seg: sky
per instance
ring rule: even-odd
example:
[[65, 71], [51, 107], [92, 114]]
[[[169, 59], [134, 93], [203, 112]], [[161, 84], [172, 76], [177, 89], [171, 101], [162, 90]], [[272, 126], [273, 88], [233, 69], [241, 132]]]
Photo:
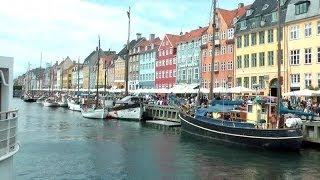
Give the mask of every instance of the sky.
[[[166, 33], [175, 34], [179, 34], [181, 31], [186, 32], [208, 24], [210, 18], [211, 0], [88, 0], [84, 1], [74, 0], [0, 0], [0, 56], [5, 56], [14, 57], [14, 78], [28, 70], [28, 63], [30, 63], [32, 68], [39, 67], [42, 53], [42, 67], [57, 61], [61, 61], [68, 56], [73, 60], [82, 62], [95, 48], [98, 42], [98, 36], [101, 36], [101, 47], [104, 51], [110, 49], [119, 52], [126, 42], [127, 36], [128, 19], [126, 12], [129, 6], [131, 7], [131, 39], [135, 38], [137, 33], [142, 33], [143, 36], [148, 37], [151, 32], [162, 38]], [[218, 8], [233, 9], [241, 2], [248, 4], [253, 2], [253, 0], [218, 0]]]

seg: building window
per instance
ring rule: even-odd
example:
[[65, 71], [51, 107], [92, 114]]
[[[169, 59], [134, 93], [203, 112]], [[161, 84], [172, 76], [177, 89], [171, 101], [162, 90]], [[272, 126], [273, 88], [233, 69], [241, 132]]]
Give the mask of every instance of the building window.
[[309, 4], [311, 2], [307, 1], [303, 1], [300, 3], [298, 2], [295, 6], [295, 14], [297, 15], [307, 13]]
[[249, 77], [244, 77], [244, 87], [249, 88]]
[[320, 21], [318, 21], [317, 26], [317, 33], [319, 36], [320, 32]]
[[278, 20], [278, 13], [276, 12], [272, 12], [271, 17], [271, 21], [273, 22], [277, 22]]
[[223, 46], [221, 48], [221, 53], [222, 55], [226, 53], [226, 48], [227, 47]]
[[265, 33], [266, 32], [262, 31], [260, 32], [259, 33], [259, 44], [264, 44], [265, 42]]
[[222, 62], [221, 65], [221, 71], [225, 71], [226, 67], [225, 69], [225, 62]]
[[182, 70], [182, 80], [186, 80], [186, 70]]
[[228, 39], [233, 39], [234, 35], [234, 28], [230, 28], [232, 29], [228, 29]]
[[291, 76], [291, 85], [297, 86], [298, 84], [299, 86], [300, 80], [300, 74], [293, 74], [289, 75]]
[[312, 77], [310, 73], [306, 73], [305, 76], [305, 88], [307, 88], [311, 87], [312, 83]]
[[311, 52], [311, 48], [306, 48], [305, 51], [305, 64], [311, 64], [312, 60], [312, 57], [311, 59], [312, 55]]
[[228, 45], [227, 48], [227, 53], [230, 53], [228, 54], [233, 53], [233, 46], [232, 45]]
[[242, 46], [242, 36], [238, 36], [240, 37], [237, 37], [237, 48], [241, 48]]
[[257, 54], [255, 53], [253, 54], [251, 54], [251, 67], [256, 67], [257, 65]]
[[237, 56], [237, 69], [241, 69], [242, 67], [242, 56]]
[[226, 32], [224, 31], [222, 31], [222, 34], [221, 39], [225, 39], [226, 37]]
[[259, 76], [259, 80], [260, 88], [264, 89], [265, 87], [265, 85], [264, 76]]
[[236, 83], [237, 86], [242, 86], [242, 78], [237, 78]]
[[257, 85], [257, 77], [256, 76], [252, 76], [251, 79], [251, 88], [253, 88], [256, 83]]
[[253, 46], [257, 44], [257, 40], [256, 35], [257, 37], [256, 33], [251, 33], [251, 45]]
[[300, 38], [299, 37], [299, 26], [297, 25], [295, 26], [291, 26], [290, 29], [290, 39], [293, 40]]
[[248, 47], [249, 45], [249, 35], [247, 34], [248, 35], [244, 35], [244, 47]]
[[273, 43], [274, 41], [274, 34], [273, 29], [269, 29], [271, 30], [268, 30], [268, 43]]
[[320, 47], [317, 48], [318, 52], [317, 53], [318, 57], [317, 60], [318, 58], [318, 63], [320, 63]]
[[259, 55], [259, 66], [265, 66], [265, 52], [260, 52]]
[[244, 55], [244, 68], [248, 68], [249, 66], [249, 54], [245, 54], [247, 55]]
[[197, 79], [195, 80], [199, 79], [199, 70], [200, 69], [196, 68], [194, 70], [194, 79]]
[[290, 53], [290, 64], [293, 65], [299, 65], [300, 61], [299, 63], [300, 59], [300, 50], [291, 50]]
[[232, 61], [228, 63], [227, 69], [229, 70], [233, 70], [233, 62]]
[[310, 37], [312, 34], [312, 30], [311, 23], [307, 23], [309, 24], [305, 24], [305, 37]]
[[274, 52], [272, 51], [268, 51], [268, 65], [270, 66], [274, 65]]

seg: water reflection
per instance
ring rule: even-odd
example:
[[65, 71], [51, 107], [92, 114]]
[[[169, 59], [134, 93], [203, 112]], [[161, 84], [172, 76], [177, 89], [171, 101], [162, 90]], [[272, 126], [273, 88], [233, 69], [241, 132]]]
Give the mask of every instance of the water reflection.
[[144, 127], [139, 123], [113, 120], [105, 121], [83, 119], [80, 113], [60, 108], [47, 108], [37, 104], [26, 104], [15, 98], [14, 102], [19, 109], [19, 139], [21, 143], [21, 150], [14, 158], [16, 170], [17, 179], [262, 179], [314, 179], [320, 176], [320, 151], [304, 150], [300, 154], [286, 153], [281, 154], [264, 151], [251, 150], [246, 148], [222, 145], [216, 142], [211, 142], [188, 135], [184, 133], [178, 134]]

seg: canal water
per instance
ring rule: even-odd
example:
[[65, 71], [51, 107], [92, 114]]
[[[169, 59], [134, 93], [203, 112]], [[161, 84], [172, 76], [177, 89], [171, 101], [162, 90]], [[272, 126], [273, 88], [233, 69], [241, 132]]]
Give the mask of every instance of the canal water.
[[63, 108], [48, 108], [35, 103], [26, 103], [14, 98], [14, 106], [19, 108], [19, 139], [21, 147], [19, 152], [14, 157], [14, 164], [16, 179], [20, 180], [33, 179], [162, 179], [309, 179], [320, 179], [320, 151], [307, 149], [297, 153], [275, 153], [263, 151], [252, 150], [244, 148], [226, 146], [189, 136], [183, 133], [178, 134], [145, 127], [137, 122], [110, 120], [106, 121], [85, 119], [77, 112], [73, 112]]

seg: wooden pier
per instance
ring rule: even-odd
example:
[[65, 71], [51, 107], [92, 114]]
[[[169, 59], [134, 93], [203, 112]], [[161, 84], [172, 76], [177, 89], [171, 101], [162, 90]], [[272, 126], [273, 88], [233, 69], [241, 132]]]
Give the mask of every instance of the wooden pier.
[[320, 121], [305, 121], [307, 120], [303, 121], [303, 129], [304, 141], [311, 143], [320, 145]]
[[162, 120], [167, 121], [176, 122], [180, 123], [180, 120], [178, 116], [179, 110], [180, 109], [172, 106], [166, 106], [162, 105], [146, 104], [145, 107], [146, 116], [151, 119], [154, 120]]

